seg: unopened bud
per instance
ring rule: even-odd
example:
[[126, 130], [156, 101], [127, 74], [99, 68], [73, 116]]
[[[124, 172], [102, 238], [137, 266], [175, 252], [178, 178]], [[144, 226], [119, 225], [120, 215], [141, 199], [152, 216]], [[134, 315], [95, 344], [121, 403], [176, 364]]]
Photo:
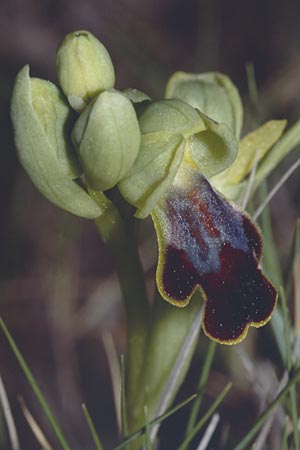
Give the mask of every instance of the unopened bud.
[[76, 111], [82, 111], [87, 104], [97, 95], [101, 92], [114, 86], [115, 80], [114, 68], [109, 54], [103, 44], [90, 33], [86, 31], [78, 31], [70, 33], [66, 36], [60, 45], [57, 52], [57, 64], [58, 78], [60, 85], [70, 104]]
[[73, 130], [72, 138], [77, 150], [84, 172], [87, 182], [93, 189], [102, 191], [113, 187], [120, 181], [132, 166], [138, 154], [140, 143], [140, 133], [136, 114], [133, 106], [126, 96], [116, 90], [102, 92], [84, 111], [78, 119]]
[[97, 204], [79, 184], [72, 179], [79, 178], [80, 168], [76, 155], [66, 134], [73, 124], [72, 113], [59, 89], [48, 81], [35, 78], [31, 79], [29, 75], [29, 66], [25, 66], [19, 73], [16, 79], [11, 106], [11, 113], [18, 156], [21, 163], [38, 190], [49, 200], [58, 206], [77, 215], [88, 218], [94, 218], [100, 215], [101, 211]]

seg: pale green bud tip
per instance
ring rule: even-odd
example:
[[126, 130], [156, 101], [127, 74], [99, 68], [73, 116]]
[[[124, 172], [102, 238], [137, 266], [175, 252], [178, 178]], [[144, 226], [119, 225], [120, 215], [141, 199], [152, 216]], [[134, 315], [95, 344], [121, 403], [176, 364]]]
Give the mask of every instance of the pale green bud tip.
[[82, 111], [86, 105], [92, 99], [101, 92], [114, 86], [115, 80], [114, 68], [109, 54], [103, 44], [90, 33], [86, 31], [77, 31], [71, 33], [66, 36], [60, 45], [57, 52], [57, 62], [58, 80], [71, 106], [77, 111]]
[[94, 200], [90, 197], [84, 189], [72, 179], [79, 176], [76, 154], [72, 154], [72, 148], [65, 132], [73, 122], [70, 116], [71, 110], [60, 91], [57, 87], [48, 81], [37, 79], [31, 79], [29, 75], [29, 66], [25, 66], [19, 73], [16, 79], [11, 104], [11, 114], [14, 131], [15, 141], [20, 161], [32, 181], [40, 192], [49, 200], [56, 205], [77, 215], [88, 218], [94, 218], [100, 215], [101, 211]]
[[126, 174], [133, 164], [138, 154], [140, 143], [140, 133], [136, 114], [133, 106], [126, 96], [116, 90], [106, 91], [99, 95], [95, 101], [91, 103], [81, 115], [75, 125], [72, 136], [74, 144], [76, 147], [83, 167], [87, 182], [94, 190], [106, 190], [116, 185]]

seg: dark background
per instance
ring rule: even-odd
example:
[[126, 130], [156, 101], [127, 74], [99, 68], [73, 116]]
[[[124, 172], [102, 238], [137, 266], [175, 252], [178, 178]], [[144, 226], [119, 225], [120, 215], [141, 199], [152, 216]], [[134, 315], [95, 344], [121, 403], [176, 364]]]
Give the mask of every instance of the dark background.
[[[22, 66], [30, 63], [31, 75], [56, 81], [55, 54], [57, 46], [66, 33], [78, 29], [87, 29], [96, 35], [109, 50], [116, 70], [117, 88], [133, 87], [146, 91], [153, 99], [162, 97], [166, 80], [176, 69], [189, 72], [217, 70], [228, 74], [239, 88], [247, 111], [245, 131], [249, 130], [253, 122], [248, 100], [246, 63], [253, 62], [256, 74], [262, 119], [287, 118], [291, 124], [300, 116], [300, 1], [253, 0], [248, 2], [240, 0], [121, 0], [0, 0], [0, 108], [1, 164], [0, 191], [1, 204], [0, 313], [12, 332], [68, 436], [73, 450], [92, 448], [80, 406], [83, 401], [87, 403], [100, 433], [109, 449], [117, 438], [110, 377], [102, 340], [104, 329], [112, 333], [119, 353], [124, 351], [125, 328], [119, 290], [113, 270], [113, 264], [92, 223], [72, 216], [52, 206], [36, 191], [16, 159], [9, 113], [10, 98], [15, 76]], [[239, 437], [254, 419], [257, 406], [256, 396], [232, 361], [232, 351], [221, 349], [208, 386], [207, 402], [211, 401], [226, 378], [235, 377], [237, 386], [225, 406], [233, 437]], [[0, 340], [0, 370], [11, 404], [23, 450], [40, 449], [24, 420], [17, 397], [21, 395], [56, 450], [56, 444], [46, 421], [2, 334]], [[300, 211], [298, 170], [280, 191], [271, 205], [275, 240], [283, 261], [291, 241], [295, 221]], [[149, 279], [153, 278], [156, 253], [152, 228], [149, 221], [148, 236], [142, 239], [141, 249]], [[272, 185], [300, 153], [298, 148], [270, 179]], [[165, 450], [174, 450], [172, 427], [166, 427], [165, 432], [169, 440]], [[192, 387], [199, 372], [199, 363], [195, 362], [190, 375]], [[250, 337], [247, 349], [256, 357], [257, 351]], [[207, 345], [206, 339], [201, 337], [203, 346]]]

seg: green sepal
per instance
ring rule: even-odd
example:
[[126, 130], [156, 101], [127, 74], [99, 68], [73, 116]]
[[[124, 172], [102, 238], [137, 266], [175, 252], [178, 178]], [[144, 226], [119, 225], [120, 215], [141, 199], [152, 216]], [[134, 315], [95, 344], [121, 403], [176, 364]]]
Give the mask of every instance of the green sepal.
[[15, 141], [20, 162], [36, 187], [46, 198], [56, 205], [76, 215], [92, 219], [100, 215], [102, 211], [84, 189], [70, 177], [78, 177], [78, 167], [75, 156], [71, 154], [71, 146], [65, 133], [68, 129], [71, 111], [56, 86], [47, 81], [35, 79], [31, 80], [29, 74], [29, 67], [27, 64], [18, 74], [15, 82], [11, 104], [11, 114], [14, 130]]
[[166, 86], [165, 98], [175, 98], [184, 101], [203, 112], [208, 116], [220, 123], [226, 124], [234, 133], [237, 139], [239, 139], [241, 132], [243, 120], [243, 110], [241, 100], [238, 91], [233, 83], [226, 75], [216, 72], [211, 72], [200, 74], [196, 74], [181, 72], [176, 72], [170, 78]]
[[238, 151], [238, 142], [234, 135], [229, 127], [221, 123], [218, 123], [199, 111], [199, 113], [207, 129], [192, 136], [188, 140], [189, 155], [201, 173], [208, 177], [218, 174], [230, 166], [235, 159]]
[[159, 131], [163, 131], [171, 133], [179, 133], [186, 137], [202, 131], [206, 128], [203, 121], [195, 109], [186, 103], [179, 100], [163, 100], [154, 102], [148, 104], [139, 115], [139, 121], [140, 129], [142, 134], [153, 133]]
[[89, 32], [83, 30], [79, 30], [71, 33], [66, 36], [59, 46], [57, 52], [57, 70], [59, 83], [71, 106], [78, 112], [82, 111], [87, 104], [97, 95], [101, 92], [114, 86], [115, 82], [115, 77], [114, 68], [109, 53], [101, 42]]
[[184, 138], [179, 134], [174, 134], [163, 132], [151, 133], [146, 135], [142, 135], [140, 148], [138, 156], [133, 166], [126, 176], [121, 181], [118, 186], [121, 193], [125, 200], [138, 208], [135, 216], [139, 218], [145, 218], [154, 208], [159, 200], [170, 187], [175, 177], [183, 157], [185, 144]]
[[84, 172], [87, 182], [93, 189], [103, 191], [113, 187], [125, 176], [133, 164], [138, 154], [140, 143], [140, 133], [136, 114], [133, 106], [126, 96], [115, 90], [102, 92], [84, 111], [77, 120], [72, 133], [72, 139], [78, 153]]

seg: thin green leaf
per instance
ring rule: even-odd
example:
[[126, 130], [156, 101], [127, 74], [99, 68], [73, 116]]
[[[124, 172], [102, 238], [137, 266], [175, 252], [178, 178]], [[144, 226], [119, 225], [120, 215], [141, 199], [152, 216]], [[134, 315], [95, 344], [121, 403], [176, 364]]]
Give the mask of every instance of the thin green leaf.
[[282, 286], [280, 286], [279, 291], [281, 302], [282, 310], [282, 314], [284, 326], [285, 349], [286, 359], [285, 364], [286, 362], [286, 368], [288, 372], [290, 372], [292, 368], [292, 361], [291, 344], [292, 346], [291, 339], [291, 327], [288, 307], [285, 292]]
[[[263, 267], [266, 272], [275, 286], [279, 286], [283, 284], [282, 274], [277, 251], [273, 237], [273, 232], [269, 207], [266, 207], [262, 213], [260, 218], [261, 222], [260, 224], [263, 236], [264, 250]], [[282, 315], [277, 307], [275, 310], [270, 324], [283, 364], [285, 364], [285, 343], [282, 337], [284, 333], [284, 327]], [[268, 191], [267, 183], [265, 180], [258, 189], [258, 197], [260, 202], [262, 203], [267, 195]]]
[[20, 450], [20, 445], [17, 431], [14, 419], [12, 413], [3, 381], [2, 382], [2, 378], [0, 375], [0, 404], [2, 407], [3, 415], [5, 419], [12, 450]]
[[125, 368], [124, 355], [121, 355], [121, 362], [120, 366], [121, 372], [121, 414], [122, 434], [123, 438], [125, 438], [128, 434], [128, 425], [127, 414], [126, 393], [125, 372]]
[[184, 440], [178, 449], [179, 450], [186, 450], [187, 447], [192, 440], [200, 430], [210, 418], [218, 407], [222, 402], [228, 393], [232, 386], [232, 384], [230, 381], [225, 387], [211, 406], [196, 425], [191, 432]]
[[206, 450], [215, 431], [220, 420], [220, 418], [219, 414], [215, 413], [212, 417], [208, 426], [205, 431], [203, 436], [196, 450]]
[[286, 421], [284, 427], [282, 439], [281, 446], [281, 450], [288, 450], [288, 438], [289, 420], [287, 416]]
[[82, 404], [83, 413], [84, 413], [87, 424], [89, 428], [94, 441], [95, 446], [97, 450], [103, 450], [103, 447], [100, 441], [100, 439], [95, 427], [91, 416], [85, 404]]
[[282, 400], [288, 392], [293, 385], [300, 379], [300, 369], [298, 369], [282, 391], [277, 395], [275, 399], [271, 402], [264, 412], [259, 417], [256, 421], [251, 429], [242, 440], [233, 450], [243, 450], [247, 448], [254, 437], [259, 430], [262, 426], [269, 415], [273, 410]]
[[217, 343], [214, 341], [210, 341], [208, 347], [205, 358], [200, 378], [198, 383], [197, 390], [199, 393], [197, 400], [194, 402], [188, 422], [186, 430], [185, 436], [188, 436], [194, 427], [201, 404], [203, 397], [204, 391], [210, 371], [213, 360], [217, 346]]
[[[279, 259], [276, 246], [275, 245], [273, 237], [273, 231], [271, 218], [270, 211], [267, 206], [263, 211], [261, 215], [261, 227], [263, 235], [264, 249], [264, 254], [263, 263], [264, 269], [270, 277], [273, 283], [278, 286], [283, 284], [281, 268], [279, 263]], [[268, 194], [268, 185], [266, 181], [258, 188], [258, 198], [261, 204], [263, 203]], [[253, 220], [254, 218], [253, 214], [252, 216]]]
[[267, 205], [271, 200], [277, 192], [288, 179], [296, 170], [300, 165], [300, 158], [298, 159], [297, 159], [295, 163], [290, 166], [290, 167], [284, 174], [268, 194], [263, 203], [258, 207], [253, 216], [253, 219], [255, 222]]
[[23, 372], [36, 396], [59, 442], [63, 450], [70, 450], [69, 444], [67, 442], [60, 429], [58, 424], [45, 399], [33, 375], [24, 359], [17, 346], [13, 338], [1, 317], [0, 320], [0, 326], [6, 337], [12, 350], [14, 353]]
[[[169, 411], [153, 420], [149, 422], [149, 428], [150, 428], [155, 425], [162, 422], [182, 408], [188, 404], [196, 398], [197, 398], [197, 394], [193, 394], [193, 395], [189, 397], [185, 400], [169, 410]], [[115, 447], [114, 446], [113, 450], [120, 450], [125, 448], [129, 443], [133, 441], [137, 438], [145, 433], [145, 425], [138, 430], [129, 436], [119, 444]]]
[[[289, 374], [292, 369], [293, 365], [291, 347], [292, 347], [291, 336], [291, 327], [288, 308], [287, 301], [284, 289], [281, 286], [279, 290], [281, 301], [283, 314], [284, 326], [284, 330], [286, 350], [286, 367]], [[292, 386], [289, 392], [290, 412], [292, 420], [293, 428], [293, 432], [294, 450], [300, 450], [300, 445], [298, 429], [298, 423], [297, 400], [297, 394], [296, 387]]]
[[145, 440], [145, 446], [146, 450], [151, 450], [153, 449], [150, 436], [150, 429], [148, 419], [148, 413], [146, 405], [144, 408], [145, 414], [145, 437], [144, 442]]
[[293, 268], [295, 261], [295, 259], [300, 251], [300, 221], [299, 217], [296, 221], [296, 223], [293, 238], [290, 252], [288, 256], [287, 262], [284, 274], [284, 282], [285, 290], [288, 296], [290, 292], [292, 287], [293, 275]]

